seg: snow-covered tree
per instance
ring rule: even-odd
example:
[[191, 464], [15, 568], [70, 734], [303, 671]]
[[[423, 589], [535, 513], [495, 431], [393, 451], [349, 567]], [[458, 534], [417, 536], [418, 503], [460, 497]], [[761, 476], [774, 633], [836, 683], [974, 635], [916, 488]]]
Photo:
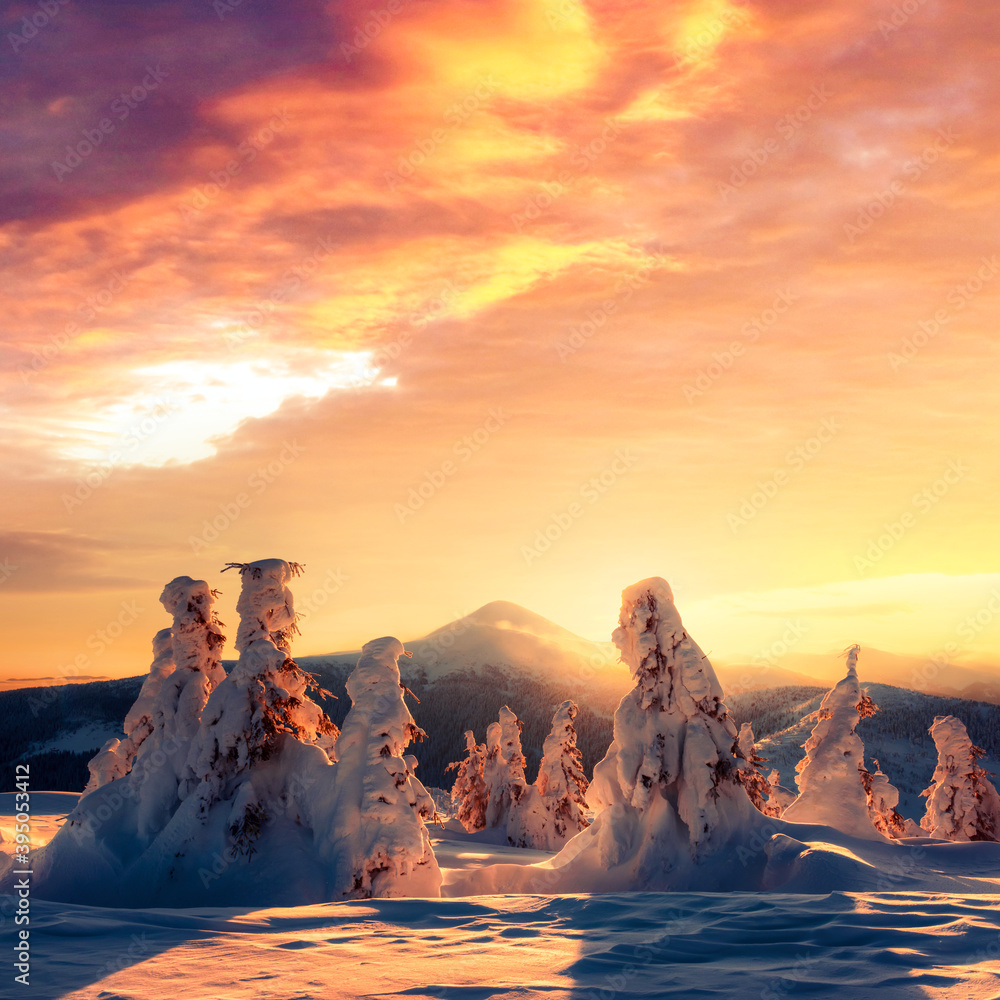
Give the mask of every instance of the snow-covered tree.
[[635, 681], [634, 689], [622, 699], [614, 717], [614, 738], [606, 756], [597, 766], [586, 799], [597, 815], [592, 825], [567, 844], [554, 862], [565, 885], [645, 889], [665, 889], [681, 884], [692, 866], [748, 831], [755, 830], [762, 820], [738, 781], [739, 753], [736, 728], [723, 701], [723, 693], [709, 660], [685, 630], [666, 580], [653, 577], [626, 588], [614, 640]]
[[[296, 617], [288, 585], [295, 570], [282, 560], [265, 560], [243, 566], [238, 640], [239, 660], [230, 674], [220, 679], [218, 624], [211, 610], [212, 593], [203, 582], [180, 578], [167, 587], [162, 598], [175, 619], [168, 646], [174, 669], [159, 685], [151, 707], [138, 705], [130, 715], [148, 717], [150, 729], [128, 774], [84, 796], [63, 827], [36, 859], [36, 888], [46, 898], [117, 905], [289, 905], [327, 900], [327, 886], [317, 847], [317, 827], [313, 807], [316, 790], [328, 784], [333, 765], [317, 739], [336, 735], [336, 728], [309, 695], [316, 682], [288, 656], [288, 635]], [[167, 640], [161, 633], [162, 661], [166, 672]]]
[[124, 725], [125, 739], [110, 739], [88, 763], [89, 780], [84, 790], [84, 795], [129, 773], [138, 750], [153, 731], [153, 716], [160, 691], [165, 681], [175, 669], [173, 657], [171, 628], [160, 630], [154, 637], [152, 663], [135, 702], [127, 713]]
[[153, 641], [154, 656], [150, 672], [124, 722], [126, 740], [110, 740], [89, 764], [90, 778], [84, 794], [130, 772], [137, 765], [133, 788], [153, 775], [164, 785], [164, 793], [172, 800], [178, 790], [169, 786], [174, 777], [183, 781], [188, 775], [163, 767], [160, 759], [165, 748], [178, 764], [183, 764], [185, 754], [176, 752], [196, 733], [207, 697], [225, 675], [219, 658], [225, 638], [213, 607], [215, 595], [206, 583], [183, 575], [167, 584], [160, 596], [160, 601], [173, 618], [173, 627], [158, 632]]
[[782, 785], [780, 774], [777, 769], [772, 769], [767, 778], [770, 790], [768, 798], [768, 814], [777, 817], [781, 817], [787, 807], [797, 797], [795, 792]]
[[170, 648], [174, 669], [160, 684], [153, 708], [151, 721], [152, 731], [137, 751], [131, 774], [131, 792], [138, 798], [137, 829], [140, 838], [146, 840], [163, 828], [179, 803], [194, 785], [195, 779], [187, 760], [190, 744], [199, 728], [203, 711], [212, 692], [226, 676], [221, 661], [221, 649], [225, 640], [218, 617], [213, 608], [215, 595], [206, 582], [183, 576], [173, 580], [163, 590], [160, 600], [173, 617]]
[[539, 827], [530, 831], [528, 846], [551, 851], [559, 850], [567, 840], [589, 825], [587, 817], [586, 793], [589, 783], [582, 769], [582, 756], [577, 746], [577, 737], [574, 722], [579, 713], [578, 706], [570, 699], [560, 705], [554, 713], [550, 732], [545, 741], [538, 776], [534, 785], [541, 806]]
[[771, 816], [779, 816], [781, 811], [770, 799], [772, 790], [769, 782], [760, 769], [761, 764], [766, 763], [766, 759], [761, 757], [756, 753], [754, 736], [751, 723], [743, 723], [738, 734], [737, 743], [742, 759], [738, 760], [737, 778], [744, 788], [753, 805], [763, 814]]
[[847, 652], [847, 675], [824, 696], [819, 709], [814, 715], [816, 723], [805, 745], [805, 756], [796, 766], [799, 795], [784, 811], [781, 819], [794, 823], [811, 823], [827, 825], [861, 838], [873, 839], [879, 836], [869, 814], [868, 801], [861, 774], [864, 764], [864, 744], [854, 730], [861, 718], [874, 714], [877, 708], [860, 686], [857, 673], [859, 647], [855, 644]]
[[931, 837], [963, 842], [1000, 840], [1000, 796], [979, 762], [985, 751], [973, 744], [963, 723], [954, 716], [937, 716], [930, 729], [939, 756], [931, 783], [921, 794], [927, 798], [926, 812], [919, 826]]
[[896, 810], [899, 800], [899, 791], [882, 771], [877, 758], [873, 762], [877, 771], [873, 774], [862, 766], [860, 772], [867, 799], [870, 819], [877, 830], [885, 836], [892, 839], [898, 839], [906, 836], [919, 835], [919, 830], [911, 829], [915, 824], [906, 820]]
[[485, 828], [488, 792], [484, 778], [484, 766], [486, 755], [486, 746], [476, 743], [474, 732], [470, 730], [465, 732], [466, 748], [466, 757], [460, 761], [451, 762], [445, 771], [457, 770], [455, 781], [451, 791], [451, 798], [456, 818], [469, 833]]
[[290, 635], [295, 629], [296, 616], [289, 584], [302, 568], [279, 559], [267, 559], [251, 563], [226, 565], [240, 570], [241, 592], [236, 606], [240, 617], [236, 643], [240, 656], [231, 673], [215, 688], [206, 704], [198, 732], [191, 742], [187, 760], [189, 793], [195, 801], [200, 820], [206, 822], [219, 803], [227, 812], [226, 825], [237, 853], [252, 857], [263, 827], [272, 816], [287, 813], [299, 783], [293, 768], [280, 769], [270, 782], [252, 781], [253, 767], [280, 756], [285, 747], [294, 756], [293, 744], [316, 744], [322, 739], [335, 740], [339, 730], [309, 694], [319, 686], [290, 656]]
[[107, 784], [127, 774], [131, 767], [132, 755], [123, 745], [123, 741], [118, 738], [109, 739], [88, 763], [89, 779], [81, 795], [86, 795], [94, 790]]
[[[246, 564], [229, 564], [240, 569], [242, 588], [237, 604], [240, 621], [235, 645], [241, 656], [230, 674], [213, 691], [204, 710], [201, 724], [187, 760], [203, 815], [216, 801], [231, 799], [252, 766], [278, 753], [287, 736], [302, 743], [315, 744], [324, 737], [334, 741], [339, 731], [309, 693], [318, 687], [314, 678], [302, 670], [290, 655], [289, 639], [296, 620], [292, 595], [288, 585], [300, 567], [278, 559], [268, 559]], [[250, 846], [266, 806], [254, 798], [233, 819], [242, 846]]]
[[[443, 827], [443, 818], [439, 812], [434, 798], [425, 786], [417, 779], [411, 785], [414, 800], [412, 805], [422, 820], [439, 824]], [[414, 776], [419, 762], [414, 754], [408, 754], [402, 757], [410, 775]], [[426, 734], [421, 730], [423, 734], [421, 738], [426, 738]], [[404, 691], [410, 690], [404, 687]]]
[[488, 828], [506, 827], [512, 810], [525, 791], [527, 784], [524, 772], [525, 759], [523, 755], [520, 739], [522, 724], [515, 714], [507, 705], [500, 709], [498, 723], [492, 723], [487, 730], [484, 776], [488, 797], [485, 821]]
[[397, 658], [405, 653], [402, 644], [395, 637], [383, 637], [366, 643], [356, 667], [347, 681], [347, 691], [353, 702], [338, 742], [338, 761], [332, 770], [332, 782], [321, 808], [329, 828], [321, 852], [328, 870], [332, 898], [359, 898], [405, 896], [440, 896], [441, 876], [423, 820], [437, 818], [431, 797], [413, 773], [414, 759], [403, 753], [413, 740], [422, 740], [426, 734], [417, 726], [404, 701]]
[[290, 654], [291, 633], [298, 632], [297, 619], [293, 597], [288, 585], [294, 577], [301, 575], [303, 568], [299, 563], [273, 559], [268, 559], [250, 563], [227, 563], [222, 572], [232, 569], [238, 570], [241, 578], [241, 593], [236, 606], [240, 621], [236, 642], [237, 649], [241, 651], [258, 639], [268, 639], [278, 648]]

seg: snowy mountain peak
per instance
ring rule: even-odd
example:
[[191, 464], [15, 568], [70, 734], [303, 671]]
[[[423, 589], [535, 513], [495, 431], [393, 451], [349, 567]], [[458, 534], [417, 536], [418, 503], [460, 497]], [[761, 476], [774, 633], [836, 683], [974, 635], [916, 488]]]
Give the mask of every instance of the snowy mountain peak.
[[447, 624], [429, 634], [428, 638], [443, 632], [454, 632], [457, 627], [474, 625], [498, 628], [530, 633], [539, 637], [579, 639], [575, 634], [538, 614], [512, 602], [498, 600], [489, 603], [453, 622]]

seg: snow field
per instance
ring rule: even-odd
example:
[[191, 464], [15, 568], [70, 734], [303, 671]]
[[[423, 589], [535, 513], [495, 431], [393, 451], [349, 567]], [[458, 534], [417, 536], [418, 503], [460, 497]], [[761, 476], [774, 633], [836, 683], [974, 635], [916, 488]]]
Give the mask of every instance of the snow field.
[[[993, 898], [904, 893], [886, 895], [836, 892], [822, 895], [649, 893], [375, 900], [282, 909], [117, 910], [38, 902], [33, 905], [33, 996], [41, 1000], [204, 1000], [337, 1000], [341, 998], [402, 997], [442, 1000], [626, 1000], [636, 998], [730, 997], [751, 1000], [800, 995], [858, 1000], [926, 1000], [932, 998], [987, 1000], [1000, 992], [1000, 921]], [[0, 947], [8, 949], [11, 927], [0, 929]]]

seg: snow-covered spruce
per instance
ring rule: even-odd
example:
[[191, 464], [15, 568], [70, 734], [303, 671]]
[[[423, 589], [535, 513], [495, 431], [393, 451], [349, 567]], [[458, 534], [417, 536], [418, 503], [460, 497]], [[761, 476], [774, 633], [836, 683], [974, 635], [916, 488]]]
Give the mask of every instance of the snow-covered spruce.
[[535, 784], [527, 789], [514, 806], [508, 828], [508, 841], [514, 845], [557, 852], [572, 837], [589, 825], [585, 798], [588, 781], [582, 769], [582, 755], [577, 747], [574, 721], [579, 712], [577, 705], [569, 699], [556, 708], [549, 734], [544, 743], [541, 763]]
[[[162, 828], [196, 781], [187, 761], [188, 748], [199, 728], [203, 711], [212, 692], [226, 676], [220, 660], [225, 639], [214, 606], [215, 594], [206, 583], [183, 575], [167, 584], [159, 599], [172, 616], [171, 651], [174, 668], [159, 687], [152, 714], [152, 731], [137, 752], [130, 783], [139, 800], [137, 818], [139, 838], [149, 838]], [[171, 760], [173, 767], [163, 766], [160, 759], [165, 756]]]
[[153, 731], [153, 717], [157, 701], [164, 683], [174, 670], [172, 630], [168, 628], [157, 632], [153, 640], [153, 661], [136, 700], [127, 714], [124, 723], [125, 738], [110, 739], [88, 763], [89, 779], [83, 793], [85, 795], [129, 773], [139, 749]]
[[346, 685], [352, 704], [338, 742], [338, 761], [332, 770], [328, 789], [317, 794], [317, 830], [324, 830], [319, 852], [326, 870], [329, 897], [350, 899], [401, 896], [421, 897], [440, 896], [441, 876], [424, 821], [437, 818], [432, 798], [413, 773], [415, 758], [403, 754], [410, 742], [425, 738], [405, 704], [397, 659], [405, 652], [398, 638], [385, 637], [366, 642], [359, 660]]
[[524, 772], [525, 759], [523, 755], [520, 738], [522, 723], [507, 705], [499, 710], [499, 722], [490, 724], [487, 730], [484, 775], [488, 798], [485, 822], [488, 828], [508, 827], [513, 808], [528, 787]]
[[930, 786], [921, 793], [927, 800], [926, 812], [919, 826], [930, 837], [964, 842], [1000, 840], [1000, 797], [979, 762], [984, 753], [981, 748], [974, 746], [963, 723], [954, 716], [937, 716], [929, 730], [938, 752], [938, 760]]
[[635, 688], [623, 698], [614, 717], [614, 738], [606, 756], [597, 766], [586, 799], [597, 815], [592, 825], [569, 841], [553, 862], [556, 891], [666, 890], [692, 884], [694, 869], [711, 857], [720, 858], [728, 845], [752, 835], [766, 821], [751, 803], [737, 776], [741, 765], [736, 728], [723, 701], [722, 689], [707, 657], [685, 631], [666, 580], [651, 577], [626, 589], [614, 640], [635, 681]]
[[309, 695], [318, 686], [314, 678], [301, 669], [290, 655], [290, 636], [296, 620], [292, 595], [288, 585], [301, 568], [279, 559], [268, 559], [246, 564], [228, 564], [240, 570], [242, 586], [236, 608], [241, 616], [235, 645], [241, 656], [230, 674], [214, 690], [204, 710], [201, 725], [187, 759], [202, 816], [220, 800], [235, 800], [231, 822], [241, 850], [250, 851], [259, 825], [266, 813], [266, 806], [247, 790], [237, 797], [237, 789], [253, 766], [278, 754], [288, 737], [303, 744], [319, 744], [329, 757], [339, 731], [319, 705]]
[[[83, 796], [61, 831], [38, 858], [36, 888], [42, 897], [92, 902], [136, 904], [156, 900], [156, 887], [169, 877], [182, 853], [177, 844], [197, 853], [198, 822], [177, 821], [188, 803], [184, 800], [199, 781], [190, 766], [190, 748], [200, 743], [206, 705], [225, 677], [219, 658], [224, 639], [213, 607], [214, 594], [206, 582], [179, 576], [165, 587], [160, 600], [173, 617], [173, 627], [156, 634], [154, 666], [125, 723], [131, 733], [144, 733], [129, 772]], [[192, 898], [185, 887], [175, 887], [182, 899]], [[168, 852], [163, 842], [175, 845]]]
[[874, 762], [876, 770], [874, 775], [862, 766], [860, 772], [867, 799], [870, 819], [877, 830], [888, 838], [897, 839], [908, 836], [921, 836], [920, 830], [913, 821], [904, 819], [895, 808], [899, 802], [899, 791], [882, 771], [877, 758]]
[[288, 584], [303, 571], [299, 563], [268, 559], [250, 563], [227, 563], [222, 572], [232, 569], [238, 570], [241, 578], [241, 591], [237, 606], [240, 622], [236, 640], [236, 648], [242, 651], [254, 641], [263, 638], [269, 639], [278, 648], [290, 654], [290, 635], [298, 630], [293, 597]]
[[476, 743], [474, 731], [468, 730], [464, 735], [466, 742], [466, 757], [447, 766], [446, 771], [457, 770], [455, 781], [451, 791], [451, 800], [455, 817], [469, 833], [485, 828], [488, 793], [484, 777], [484, 766], [486, 755], [486, 746]]
[[[281, 905], [324, 900], [325, 885], [313, 845], [309, 794], [331, 768], [329, 756], [315, 743], [319, 735], [335, 736], [335, 727], [307, 693], [316, 683], [288, 656], [286, 627], [295, 617], [288, 585], [294, 569], [282, 560], [265, 560], [245, 566], [240, 599], [239, 661], [208, 695], [197, 730], [189, 741], [175, 739], [175, 753], [150, 754], [150, 771], [143, 775], [143, 750], [129, 776], [86, 796], [66, 826], [73, 840], [67, 846], [55, 838], [49, 847], [56, 847], [41, 896], [109, 905]], [[197, 692], [207, 690], [188, 667], [201, 664], [214, 673], [217, 654], [200, 655], [193, 635], [182, 629], [183, 637], [173, 651], [185, 650], [184, 661], [162, 687], [179, 707]], [[177, 614], [195, 613], [194, 603], [177, 594]], [[183, 712], [175, 717], [175, 730], [189, 729], [192, 722]], [[120, 784], [137, 792], [130, 801], [117, 794]]]
[[738, 779], [745, 789], [752, 803], [762, 814], [776, 817], [781, 815], [783, 806], [771, 801], [772, 792], [771, 785], [760, 769], [760, 765], [767, 761], [756, 753], [754, 734], [750, 723], [743, 723], [738, 734], [737, 744], [743, 759], [738, 761], [739, 767], [737, 774]]
[[872, 821], [862, 777], [864, 765], [864, 744], [854, 730], [861, 718], [874, 714], [878, 708], [860, 687], [857, 672], [859, 647], [854, 645], [847, 652], [847, 675], [825, 695], [815, 716], [816, 723], [805, 745], [805, 756], [796, 766], [799, 794], [781, 815], [786, 822], [828, 825], [858, 838], [872, 839], [881, 836]]
[[795, 792], [782, 785], [780, 775], [777, 769], [772, 769], [767, 778], [770, 791], [768, 797], [768, 814], [777, 817], [781, 817], [786, 809], [797, 797]]
[[[91, 778], [83, 794], [134, 771], [129, 791], [134, 797], [141, 787], [147, 786], [140, 818], [140, 833], [146, 834], [176, 806], [178, 791], [175, 783], [187, 784], [191, 778], [185, 766], [186, 748], [198, 727], [208, 696], [225, 675], [219, 658], [225, 638], [213, 607], [215, 595], [206, 582], [183, 576], [168, 582], [159, 599], [174, 620], [171, 628], [159, 631], [153, 641], [154, 659], [140, 693], [125, 719], [126, 740], [111, 740], [89, 764]], [[168, 753], [174, 766], [167, 769], [158, 762], [161, 754]]]

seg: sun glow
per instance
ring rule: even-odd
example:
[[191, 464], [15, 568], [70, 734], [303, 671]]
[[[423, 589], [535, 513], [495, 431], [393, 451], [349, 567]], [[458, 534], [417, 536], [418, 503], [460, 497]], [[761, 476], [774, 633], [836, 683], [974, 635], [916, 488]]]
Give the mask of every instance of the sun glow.
[[215, 455], [219, 441], [234, 432], [245, 420], [270, 416], [291, 399], [319, 400], [332, 390], [358, 390], [378, 385], [395, 386], [395, 379], [380, 379], [371, 352], [294, 351], [283, 362], [262, 358], [205, 365], [201, 362], [178, 360], [133, 370], [134, 389], [125, 398], [96, 407], [89, 418], [67, 423], [69, 442], [60, 449], [63, 457], [82, 464], [104, 463], [113, 466], [184, 464]]

